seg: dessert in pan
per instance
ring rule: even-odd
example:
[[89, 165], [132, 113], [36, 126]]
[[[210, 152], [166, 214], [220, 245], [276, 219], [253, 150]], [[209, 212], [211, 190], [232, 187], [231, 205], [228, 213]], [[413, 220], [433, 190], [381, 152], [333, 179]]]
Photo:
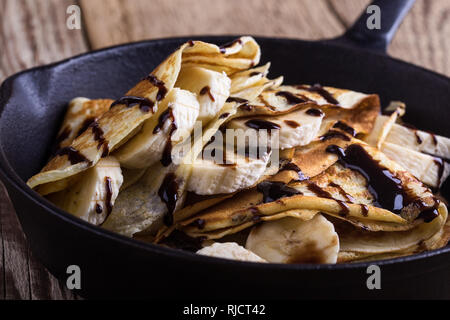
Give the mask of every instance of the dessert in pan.
[[183, 44], [144, 79], [117, 101], [76, 98], [70, 102], [51, 159], [41, 172], [29, 179], [28, 185], [64, 210], [95, 225], [134, 238], [205, 255], [254, 262], [291, 263], [337, 263], [383, 259], [413, 254], [446, 246], [450, 236], [450, 225], [447, 221], [446, 200], [439, 195], [439, 189], [449, 174], [450, 139], [414, 128], [401, 122], [407, 108], [402, 102], [393, 102], [382, 111], [378, 96], [313, 84], [285, 85], [282, 78], [268, 79], [270, 64], [259, 66], [260, 48], [252, 37], [242, 37], [222, 46], [196, 41]]

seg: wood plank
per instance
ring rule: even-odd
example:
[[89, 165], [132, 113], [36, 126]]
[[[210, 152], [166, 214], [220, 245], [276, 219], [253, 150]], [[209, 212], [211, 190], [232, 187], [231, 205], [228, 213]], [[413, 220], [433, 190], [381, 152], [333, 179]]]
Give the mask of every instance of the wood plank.
[[89, 37], [93, 48], [99, 48], [126, 42], [155, 38], [192, 35], [217, 34], [246, 34], [313, 39], [336, 36], [344, 30], [342, 25], [331, 11], [327, 0], [308, 1], [292, 0], [274, 1], [248, 0], [244, 1], [240, 0], [215, 1], [207, 0], [154, 0], [150, 2], [145, 0], [81, 0], [81, 3]]
[[[447, 40], [450, 39], [450, 1], [444, 0], [417, 0], [413, 7], [400, 27], [388, 51], [390, 55], [398, 58], [450, 76], [450, 45]], [[346, 26], [351, 25], [370, 2], [369, 0], [330, 0], [332, 8], [338, 15], [340, 20], [344, 22]]]
[[66, 26], [66, 10], [68, 6], [74, 3], [74, 1], [68, 0], [48, 0], [44, 1], [26, 0], [0, 0], [0, 47], [2, 50], [0, 57], [0, 83], [7, 76], [24, 69], [38, 65], [45, 64], [66, 58], [86, 51], [87, 47], [83, 38], [82, 30], [69, 30]]
[[[81, 30], [68, 30], [66, 26], [66, 8], [74, 2], [67, 0], [49, 0], [38, 2], [34, 0], [0, 0], [0, 47], [2, 51], [0, 58], [0, 83], [6, 77], [23, 69], [60, 60], [88, 50]], [[0, 190], [0, 228], [1, 232], [2, 256], [0, 266], [0, 281], [1, 289], [0, 298], [13, 299], [50, 299], [69, 298], [73, 297], [71, 292], [61, 287], [55, 278], [49, 274], [43, 266], [33, 258], [29, 250], [26, 240], [12, 206], [2, 184]]]

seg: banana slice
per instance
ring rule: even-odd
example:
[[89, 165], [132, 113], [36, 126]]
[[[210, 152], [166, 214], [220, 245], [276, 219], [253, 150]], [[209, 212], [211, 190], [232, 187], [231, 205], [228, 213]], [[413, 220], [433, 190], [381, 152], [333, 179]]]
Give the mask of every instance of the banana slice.
[[255, 254], [234, 242], [228, 242], [226, 243], [215, 243], [209, 246], [203, 248], [198, 251], [197, 250], [197, 254], [205, 255], [209, 256], [222, 258], [236, 260], [254, 262], [268, 262]]
[[246, 249], [250, 250], [262, 258], [274, 263], [336, 263], [339, 250], [339, 239], [332, 223], [330, 222], [320, 214], [316, 214], [311, 220], [303, 221], [299, 219], [289, 217], [270, 222], [265, 222], [260, 225], [253, 228], [250, 233], [246, 243]]
[[446, 179], [450, 173], [450, 165], [444, 161], [435, 157], [412, 150], [392, 143], [386, 142], [382, 144], [381, 151], [391, 159], [395, 161], [424, 183], [434, 188], [439, 188]]
[[[229, 150], [224, 151], [226, 161], [222, 161], [222, 156], [216, 162], [212, 159], [204, 159], [200, 158], [196, 160], [192, 166], [192, 174], [188, 183], [187, 190], [195, 193], [201, 195], [228, 194], [251, 186], [257, 182], [259, 178], [263, 175], [265, 171], [270, 158], [269, 154], [265, 154], [258, 159], [244, 156]], [[218, 151], [214, 151], [218, 157]]]
[[450, 139], [420, 130], [412, 129], [398, 124], [394, 124], [386, 138], [386, 142], [392, 143], [410, 149], [446, 159], [450, 159]]
[[[147, 168], [163, 158], [171, 156], [171, 147], [181, 142], [189, 136], [197, 119], [199, 112], [199, 104], [195, 95], [188, 91], [174, 88], [160, 104], [159, 108], [160, 112], [145, 123], [141, 131], [123, 146], [114, 154], [123, 166], [130, 169], [138, 169]], [[165, 154], [165, 150], [169, 150], [168, 154]]]
[[180, 72], [178, 79], [175, 86], [184, 89], [196, 94], [200, 105], [198, 121], [202, 121], [203, 125], [206, 125], [219, 111], [223, 106], [230, 94], [231, 81], [226, 74], [210, 70], [200, 67], [183, 67]]
[[110, 213], [117, 197], [121, 186], [123, 182], [123, 178], [119, 163], [114, 157], [111, 156], [103, 158], [93, 167], [84, 172], [76, 183], [64, 191], [50, 195], [49, 199], [62, 209], [84, 220], [96, 225], [101, 225]]
[[[268, 138], [272, 138], [279, 137], [278, 145], [281, 150], [309, 144], [313, 139], [317, 137], [324, 115], [324, 113], [318, 109], [314, 108], [309, 108], [295, 111], [284, 115], [270, 117], [266, 116], [232, 119], [227, 125], [227, 129], [232, 129], [236, 130], [240, 129], [245, 132], [247, 130], [254, 131], [256, 135], [260, 136], [259, 129], [274, 130], [279, 130], [279, 135], [269, 135]], [[238, 148], [243, 146], [239, 143], [246, 143], [245, 139], [237, 139]]]

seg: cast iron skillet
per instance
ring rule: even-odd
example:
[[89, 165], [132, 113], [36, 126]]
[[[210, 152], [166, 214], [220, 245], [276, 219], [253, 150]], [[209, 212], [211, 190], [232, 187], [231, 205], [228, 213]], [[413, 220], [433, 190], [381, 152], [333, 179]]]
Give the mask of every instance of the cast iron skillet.
[[[68, 265], [79, 265], [82, 272], [82, 287], [79, 293], [85, 297], [175, 297], [189, 299], [196, 297], [261, 298], [393, 298], [441, 298], [450, 298], [450, 247], [408, 257], [376, 262], [381, 268], [381, 290], [368, 290], [366, 284], [368, 263], [333, 265], [287, 265], [246, 263], [206, 257], [136, 241], [101, 229], [71, 216], [56, 207], [26, 186], [25, 181], [40, 170], [47, 160], [49, 150], [65, 112], [67, 102], [75, 96], [118, 98], [189, 37], [140, 42], [111, 48], [83, 55], [55, 64], [25, 71], [6, 80], [1, 87], [0, 148], [0, 176], [6, 186], [34, 255], [56, 276], [65, 281]], [[272, 61], [271, 77], [284, 74], [286, 83], [317, 83], [379, 94], [384, 106], [392, 99], [407, 102], [407, 121], [421, 128], [435, 131], [440, 135], [450, 136], [449, 120], [450, 79], [438, 74], [386, 56], [386, 48], [401, 20], [413, 3], [413, 0], [380, 0], [375, 2], [382, 10], [382, 29], [377, 31], [367, 30], [365, 14], [344, 36], [337, 39], [314, 42], [288, 39], [256, 38], [262, 49], [264, 61]], [[236, 36], [218, 36], [214, 37], [194, 37], [200, 40], [221, 44], [233, 40]], [[449, 196], [448, 185], [443, 190], [444, 195]]]

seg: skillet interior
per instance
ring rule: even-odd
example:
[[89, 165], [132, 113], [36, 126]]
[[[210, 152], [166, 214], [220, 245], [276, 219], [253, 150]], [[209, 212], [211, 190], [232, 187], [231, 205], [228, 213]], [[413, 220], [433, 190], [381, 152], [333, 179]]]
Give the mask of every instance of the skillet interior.
[[[20, 178], [20, 187], [25, 188], [24, 181], [39, 170], [47, 160], [49, 149], [64, 115], [66, 102], [76, 96], [85, 96], [91, 98], [117, 98], [151, 70], [180, 44], [187, 39], [174, 39], [143, 42], [109, 49], [71, 59], [61, 64], [27, 71], [9, 80], [2, 88], [0, 101], [3, 108], [0, 121], [0, 141], [3, 154], [14, 172], [7, 172], [8, 177], [14, 180], [15, 172]], [[124, 288], [138, 288], [151, 279], [141, 280], [136, 276], [143, 276], [151, 264], [156, 272], [160, 266], [167, 273], [178, 274], [174, 279], [159, 279], [157, 288], [162, 292], [165, 285], [169, 290], [171, 281], [188, 286], [198, 276], [218, 274], [223, 275], [236, 272], [247, 279], [248, 289], [261, 295], [261, 286], [274, 287], [284, 285], [285, 293], [294, 292], [299, 293], [291, 279], [302, 279], [302, 286], [318, 288], [328, 286], [332, 283], [346, 292], [345, 286], [354, 283], [365, 284], [365, 264], [332, 266], [290, 266], [270, 265], [260, 266], [177, 253], [173, 250], [157, 249], [150, 245], [130, 245], [130, 241], [123, 241], [123, 237], [101, 231], [65, 214], [58, 213], [58, 217], [63, 217], [68, 228], [76, 229], [67, 240], [89, 243], [94, 252], [86, 252], [85, 245], [60, 242], [75, 250], [56, 261], [51, 250], [62, 251], [49, 235], [44, 243], [30, 245], [52, 272], [62, 277], [63, 260], [82, 261], [90, 271], [87, 276], [85, 294], [90, 296], [114, 294], [102, 280], [112, 275], [103, 268], [107, 262], [114, 266], [113, 270], [134, 270], [136, 275], [128, 276], [123, 284]], [[384, 106], [391, 100], [400, 100], [407, 103], [407, 121], [421, 128], [434, 131], [440, 135], [450, 136], [450, 127], [446, 124], [450, 111], [446, 106], [450, 98], [450, 80], [442, 76], [381, 55], [353, 49], [337, 47], [331, 43], [261, 38], [257, 38], [263, 53], [263, 62], [272, 61], [271, 78], [283, 73], [286, 84], [318, 82], [322, 84], [379, 94]], [[392, 271], [391, 277], [394, 282], [409, 275], [423, 273], [428, 269], [423, 259], [414, 262], [416, 267], [405, 273], [405, 264], [415, 259], [409, 258], [384, 262]], [[11, 192], [11, 185], [6, 183], [27, 235], [32, 241], [32, 235], [37, 233], [23, 211], [35, 209], [22, 207], [16, 200], [21, 198]], [[443, 254], [425, 253], [418, 257], [432, 256], [441, 267], [449, 264], [448, 247], [441, 250]], [[31, 191], [25, 190], [28, 195], [38, 202], [39, 210], [52, 211], [54, 207]], [[236, 37], [197, 37], [197, 39], [218, 43], [228, 42]], [[110, 246], [113, 239], [115, 248], [104, 251], [100, 246]], [[449, 197], [448, 182], [443, 189], [444, 196]], [[320, 283], [317, 282], [318, 276], [311, 273], [321, 269]], [[129, 264], [120, 255], [121, 250], [127, 254]], [[43, 222], [35, 221], [39, 228], [46, 228]], [[206, 266], [199, 268], [198, 261], [208, 262]], [[222, 276], [221, 283], [229, 283], [227, 276]], [[102, 255], [97, 257], [95, 250], [103, 250]], [[154, 260], [158, 255], [165, 256], [159, 261]], [[55, 218], [47, 217], [50, 226]], [[134, 261], [140, 261], [141, 265], [130, 265]], [[257, 279], [265, 276], [265, 282], [261, 283]], [[242, 295], [251, 292], [240, 289]], [[141, 295], [140, 290], [136, 291], [130, 294]], [[48, 229], [49, 234], [57, 231]], [[315, 296], [310, 290], [308, 296]], [[151, 270], [149, 277], [154, 277]]]

